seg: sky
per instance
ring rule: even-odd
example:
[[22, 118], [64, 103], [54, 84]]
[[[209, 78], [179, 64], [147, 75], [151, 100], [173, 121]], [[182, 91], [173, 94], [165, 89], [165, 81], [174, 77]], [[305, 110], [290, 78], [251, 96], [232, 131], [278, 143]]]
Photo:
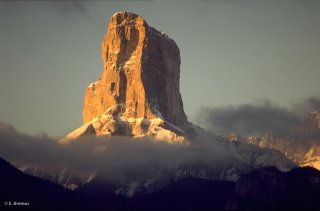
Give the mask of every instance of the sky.
[[53, 137], [63, 136], [82, 124], [82, 111], [85, 88], [92, 82], [98, 80], [103, 68], [101, 57], [101, 42], [107, 30], [107, 22], [114, 12], [126, 10], [136, 13], [145, 18], [149, 25], [163, 32], [176, 41], [180, 49], [181, 59], [181, 69], [180, 88], [185, 110], [190, 121], [196, 120], [199, 112], [204, 107], [223, 107], [231, 105], [241, 105], [267, 99], [281, 107], [287, 107], [308, 97], [319, 96], [320, 92], [318, 83], [320, 76], [320, 2], [316, 0], [281, 0], [190, 0], [96, 1], [52, 1], [48, 0], [34, 1], [6, 1], [0, 0], [0, 121], [13, 125], [18, 130], [31, 135], [45, 133]]

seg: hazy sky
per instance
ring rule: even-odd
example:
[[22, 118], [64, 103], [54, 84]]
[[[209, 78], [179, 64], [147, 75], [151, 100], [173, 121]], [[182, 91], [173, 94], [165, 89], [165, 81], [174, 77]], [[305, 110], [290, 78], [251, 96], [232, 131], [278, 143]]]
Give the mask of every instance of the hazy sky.
[[98, 80], [103, 68], [100, 44], [107, 30], [107, 22], [114, 12], [125, 10], [131, 11], [143, 16], [150, 25], [167, 34], [176, 41], [180, 49], [182, 62], [181, 67], [181, 82], [180, 86], [185, 110], [191, 121], [202, 106], [214, 106], [237, 105], [263, 99], [268, 99], [282, 106], [286, 106], [305, 97], [320, 95], [320, 1], [316, 0], [201, 0], [107, 1], [2, 1], [0, 3], [0, 121], [12, 124], [19, 130], [31, 134], [46, 133], [52, 136], [61, 136], [76, 128], [82, 124], [82, 109], [85, 89], [90, 82]]

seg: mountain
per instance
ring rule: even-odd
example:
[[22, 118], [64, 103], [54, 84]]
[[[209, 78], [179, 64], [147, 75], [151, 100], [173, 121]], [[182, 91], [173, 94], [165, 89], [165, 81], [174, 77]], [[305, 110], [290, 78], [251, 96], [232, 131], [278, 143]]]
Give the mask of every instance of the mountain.
[[72, 168], [62, 166], [58, 167], [54, 167], [50, 166], [46, 167], [28, 163], [26, 164], [15, 164], [15, 165], [18, 169], [26, 174], [35, 176], [58, 184], [70, 190], [74, 190], [89, 182], [94, 178], [95, 178], [95, 174], [94, 173], [88, 174], [82, 174], [78, 172], [71, 169]]
[[[79, 188], [97, 178], [104, 178], [114, 170], [120, 172], [122, 181], [113, 183], [113, 194], [132, 197], [137, 194], [154, 192], [181, 179], [190, 178], [204, 178], [212, 180], [222, 180], [235, 181], [243, 174], [264, 166], [274, 166], [285, 172], [297, 166], [293, 162], [274, 149], [263, 149], [250, 144], [230, 142], [189, 122], [183, 108], [183, 103], [179, 89], [180, 73], [180, 56], [179, 49], [175, 42], [165, 34], [149, 26], [143, 18], [133, 13], [127, 12], [118, 12], [111, 17], [108, 27], [108, 31], [102, 43], [102, 59], [104, 63], [104, 68], [99, 80], [90, 84], [86, 90], [83, 111], [84, 124], [60, 140], [59, 145], [52, 144], [58, 155], [66, 159], [52, 165], [47, 166], [42, 164], [26, 162], [22, 159], [14, 164], [20, 169], [29, 174], [52, 181], [72, 190]], [[15, 142], [22, 136], [11, 131], [14, 135], [7, 138]], [[115, 141], [125, 148], [109, 149]], [[80, 171], [83, 162], [90, 167], [85, 172]], [[120, 152], [134, 154], [130, 160]], [[95, 143], [94, 147], [82, 149], [82, 146], [88, 146]], [[26, 143], [19, 143], [15, 146], [19, 148]], [[95, 163], [99, 164], [99, 168], [90, 166]], [[121, 154], [118, 156], [112, 155], [116, 152]], [[110, 163], [107, 167], [102, 168], [106, 163]], [[130, 152], [131, 148], [139, 150]], [[82, 156], [72, 157], [82, 153]], [[134, 166], [130, 165], [132, 159]]]
[[318, 210], [320, 206], [320, 172], [313, 168], [307, 167], [294, 169], [286, 173], [281, 172], [274, 167], [265, 167], [257, 169], [241, 176], [237, 182], [196, 178], [183, 178], [173, 182], [163, 187], [152, 193], [145, 192], [129, 197], [115, 194], [111, 185], [95, 179], [76, 190], [72, 191], [67, 190], [62, 187], [48, 181], [25, 174], [15, 168], [6, 161], [0, 158], [0, 208], [7, 209], [11, 207], [17, 208], [19, 205], [5, 205], [5, 202], [13, 204], [18, 202], [20, 207], [28, 208], [32, 210], [54, 209], [65, 210], [69, 209], [94, 210], [211, 210]]
[[118, 12], [112, 16], [108, 25], [108, 31], [102, 43], [102, 59], [104, 64], [104, 68], [99, 80], [90, 84], [86, 89], [83, 112], [83, 119], [84, 125], [67, 135], [61, 142], [65, 142], [85, 135], [108, 136], [119, 135], [135, 137], [151, 136], [157, 139], [162, 139], [181, 142], [185, 138], [192, 135], [192, 125], [188, 122], [187, 117], [183, 109], [183, 103], [179, 89], [180, 71], [180, 54], [179, 49], [175, 42], [165, 34], [149, 26], [143, 18], [133, 13], [127, 12]]
[[[318, 210], [320, 206], [320, 171], [310, 167], [297, 168], [287, 172], [282, 172], [274, 167], [270, 166], [256, 169], [241, 176], [239, 180], [235, 182], [219, 180], [212, 180], [197, 178], [184, 178], [173, 182], [163, 187], [152, 193], [140, 193], [128, 198], [121, 196], [115, 197], [113, 193], [113, 189], [112, 185], [97, 181], [93, 181], [76, 190], [93, 198], [95, 204], [99, 204], [104, 209], [111, 209], [111, 206], [116, 207], [121, 210], [221, 210]], [[109, 199], [110, 203], [101, 203], [101, 199]]]
[[[1, 158], [0, 159], [0, 206], [6, 209], [16, 207], [23, 208], [27, 208], [31, 210], [37, 210], [52, 209], [59, 210], [63, 209], [82, 208], [88, 208], [90, 204], [86, 200], [81, 194], [75, 193], [68, 190], [58, 185], [43, 179], [25, 174], [14, 167], [9, 163]], [[16, 203], [21, 205], [13, 205]], [[5, 205], [7, 204], [11, 203], [11, 205]]]
[[[132, 180], [118, 186], [115, 191], [121, 194], [130, 196], [134, 193], [139, 193], [144, 186], [152, 181], [151, 187], [162, 187], [178, 178], [191, 176], [200, 178], [205, 177], [213, 179], [225, 179], [233, 181], [237, 180], [241, 174], [246, 173], [256, 168], [272, 165], [282, 170], [288, 170], [296, 166], [283, 155], [275, 150], [269, 149], [264, 149], [244, 143], [231, 143], [189, 122], [185, 113], [179, 87], [180, 79], [180, 65], [181, 61], [179, 49], [176, 43], [164, 33], [159, 31], [148, 25], [146, 21], [140, 16], [130, 12], [117, 12], [110, 19], [107, 33], [102, 42], [102, 57], [104, 68], [98, 81], [91, 83], [86, 90], [83, 111], [83, 125], [61, 139], [60, 143], [66, 146], [84, 137], [90, 136], [107, 138], [114, 137], [130, 137], [137, 140], [143, 138], [175, 144], [189, 145], [191, 151], [199, 145], [201, 149], [207, 151], [212, 150], [212, 154], [208, 153], [208, 157], [217, 157], [212, 162], [204, 161], [191, 163], [179, 163], [175, 168], [163, 170], [160, 174], [155, 174], [144, 180], [138, 179]], [[79, 187], [87, 182], [87, 178], [82, 178], [71, 184], [63, 181], [70, 181], [70, 174], [65, 174], [65, 169], [59, 173], [48, 175], [37, 168], [28, 166], [28, 172], [33, 175], [44, 175], [48, 179], [59, 178], [60, 183], [66, 187]], [[156, 190], [148, 188], [149, 192]], [[202, 154], [197, 156], [206, 157]], [[27, 169], [22, 166], [20, 169]], [[54, 172], [59, 172], [57, 168]], [[99, 172], [95, 172], [98, 177]]]
[[288, 172], [281, 172], [277, 169], [273, 167], [263, 167], [265, 168], [258, 169], [242, 176], [237, 182], [232, 196], [226, 205], [226, 210], [319, 210], [320, 206], [320, 172], [317, 170], [311, 167], [300, 168], [294, 169]]
[[[244, 139], [236, 135], [226, 138], [211, 133], [189, 122], [183, 108], [183, 103], [179, 89], [180, 73], [180, 53], [176, 43], [165, 34], [149, 26], [143, 18], [131, 12], [118, 12], [111, 17], [108, 27], [108, 31], [102, 43], [102, 57], [104, 68], [99, 80], [90, 84], [86, 89], [83, 112], [83, 125], [67, 135], [59, 141], [36, 139], [18, 133], [11, 128], [0, 127], [0, 133], [7, 134], [1, 137], [6, 150], [14, 145], [13, 153], [2, 150], [2, 156], [16, 161], [15, 165], [20, 171], [0, 158], [0, 192], [1, 206], [14, 200], [36, 210], [51, 209], [128, 210], [269, 210], [320, 209], [320, 172], [312, 168], [300, 168], [292, 170], [304, 155], [306, 161], [299, 163], [311, 165], [320, 158], [314, 155], [320, 150], [310, 147], [317, 142], [319, 133], [319, 113], [311, 113], [305, 125], [288, 136], [275, 136], [272, 132], [260, 138], [251, 137]], [[308, 141], [304, 149], [294, 146], [301, 144], [300, 138]], [[39, 158], [47, 158], [38, 163]], [[301, 150], [303, 155], [296, 155]], [[126, 149], [119, 150], [120, 146]], [[30, 159], [24, 160], [23, 156]]]
[[281, 172], [274, 167], [263, 167], [243, 175], [237, 182], [218, 181], [190, 178], [175, 182], [153, 194], [143, 197], [136, 196], [135, 200], [147, 210], [319, 210], [320, 204], [320, 172], [313, 168], [307, 167], [294, 169], [288, 172]]
[[311, 166], [320, 169], [320, 111], [315, 111], [309, 113], [303, 122], [299, 127], [288, 130], [286, 134], [278, 134], [274, 131], [270, 131], [259, 137], [249, 136], [251, 137], [243, 137], [239, 135], [235, 134], [230, 134], [226, 137], [231, 141], [238, 141], [253, 144], [262, 148], [270, 148], [278, 150], [285, 155], [294, 162], [301, 166]]
[[[180, 180], [173, 182], [151, 194], [145, 193], [138, 194], [128, 198], [121, 196], [114, 197], [113, 193], [108, 190], [108, 185], [101, 183], [99, 185], [90, 183], [79, 189], [78, 191], [91, 197], [95, 204], [99, 204], [102, 209], [107, 210], [115, 209], [116, 210], [152, 210], [156, 211], [171, 210], [225, 210], [225, 205], [233, 194], [235, 182], [225, 181], [216, 181], [197, 178], [185, 178]], [[101, 203], [106, 201], [109, 203]]]

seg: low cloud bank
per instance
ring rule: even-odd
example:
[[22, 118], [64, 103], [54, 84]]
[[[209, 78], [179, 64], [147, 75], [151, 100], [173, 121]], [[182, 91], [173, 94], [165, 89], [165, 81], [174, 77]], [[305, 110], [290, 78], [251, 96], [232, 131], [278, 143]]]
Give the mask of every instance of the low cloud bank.
[[68, 145], [60, 145], [58, 141], [45, 136], [31, 136], [17, 132], [13, 127], [2, 123], [0, 126], [0, 156], [12, 163], [33, 165], [52, 169], [62, 167], [66, 167], [75, 171], [86, 174], [92, 172], [102, 175], [112, 181], [121, 181], [129, 179], [137, 179], [150, 178], [153, 176], [161, 174], [166, 171], [176, 169], [182, 165], [215, 167], [216, 165], [220, 166], [234, 158], [226, 149], [214, 142], [205, 142], [201, 144], [195, 144], [191, 145], [183, 144], [171, 144], [161, 141], [157, 141], [147, 138], [135, 140], [127, 137], [113, 137], [108, 139], [93, 137], [82, 138], [72, 142]]
[[237, 106], [211, 107], [203, 107], [198, 113], [197, 118], [197, 122], [215, 133], [228, 133], [233, 132], [242, 135], [254, 135], [259, 136], [271, 131], [277, 135], [286, 135], [296, 128], [302, 125], [306, 119], [306, 115], [310, 112], [320, 110], [320, 97], [310, 97], [299, 103], [297, 103], [287, 108], [279, 106], [271, 102], [266, 100], [253, 104], [245, 104]]

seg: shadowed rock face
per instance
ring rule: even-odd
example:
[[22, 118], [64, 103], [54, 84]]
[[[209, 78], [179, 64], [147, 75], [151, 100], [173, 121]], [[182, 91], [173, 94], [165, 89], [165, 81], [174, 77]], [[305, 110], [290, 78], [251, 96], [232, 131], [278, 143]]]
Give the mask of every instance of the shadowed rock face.
[[183, 109], [183, 104], [179, 90], [180, 70], [180, 52], [175, 42], [166, 35], [149, 26], [143, 18], [135, 14], [127, 12], [118, 12], [111, 17], [108, 27], [108, 31], [102, 43], [102, 57], [104, 64], [104, 69], [100, 78], [97, 82], [91, 83], [86, 90], [83, 113], [84, 124], [90, 122], [92, 119], [101, 115], [111, 107], [116, 105], [116, 109], [112, 109], [112, 115], [117, 117], [151, 119], [160, 118], [169, 122], [177, 126], [182, 129], [187, 129], [188, 125], [188, 121]]

